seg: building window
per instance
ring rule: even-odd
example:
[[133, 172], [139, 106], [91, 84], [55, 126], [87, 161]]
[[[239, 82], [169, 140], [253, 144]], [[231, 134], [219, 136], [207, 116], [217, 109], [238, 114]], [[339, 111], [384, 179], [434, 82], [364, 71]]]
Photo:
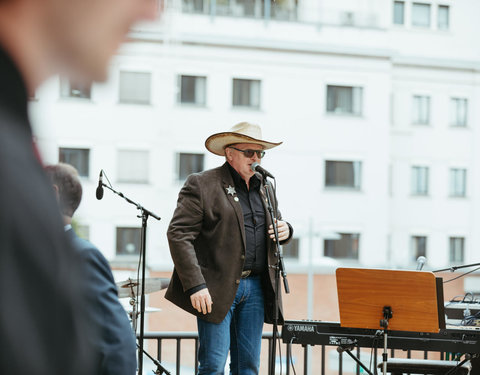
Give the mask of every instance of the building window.
[[66, 163], [71, 165], [77, 169], [79, 176], [84, 177], [89, 177], [89, 157], [90, 151], [89, 149], [73, 148], [59, 148], [59, 162]]
[[136, 255], [140, 254], [141, 240], [141, 228], [123, 227], [116, 227], [116, 255]]
[[197, 173], [203, 171], [204, 167], [204, 154], [188, 153], [179, 153], [178, 158], [178, 179], [181, 181], [185, 180], [189, 175], [193, 173]]
[[431, 7], [429, 4], [419, 3], [413, 3], [412, 6], [412, 24], [413, 26], [422, 27], [430, 27], [430, 19]]
[[209, 7], [210, 1], [208, 0], [182, 0], [182, 11], [186, 13], [205, 13], [205, 14], [209, 13]]
[[413, 166], [412, 169], [411, 186], [411, 190], [413, 195], [428, 195], [429, 183], [429, 168], [421, 166]]
[[455, 263], [460, 263], [464, 261], [464, 249], [465, 239], [462, 237], [450, 237], [449, 240], [450, 257], [450, 262]]
[[357, 161], [325, 161], [325, 187], [338, 187], [347, 188], [360, 189], [361, 185], [361, 162]]
[[206, 106], [206, 77], [192, 76], [185, 75], [181, 75], [179, 78], [179, 93], [178, 102], [184, 104], [191, 104], [201, 106]]
[[393, 16], [393, 23], [397, 25], [403, 25], [404, 23], [404, 17], [405, 5], [404, 1], [394, 1]]
[[118, 153], [118, 182], [137, 183], [148, 183], [149, 171], [149, 152], [140, 150], [120, 150]]
[[361, 87], [337, 86], [327, 85], [327, 112], [330, 113], [343, 114], [358, 115], [362, 115], [362, 100], [363, 90]]
[[419, 256], [423, 256], [426, 257], [427, 236], [412, 236], [412, 245], [413, 261], [416, 261]]
[[292, 238], [288, 244], [282, 245], [282, 249], [284, 258], [289, 259], [294, 259], [298, 260], [299, 256], [299, 238]]
[[62, 98], [76, 98], [91, 99], [91, 84], [75, 83], [66, 78], [61, 77], [60, 82], [60, 93]]
[[360, 234], [356, 233], [339, 233], [341, 239], [324, 239], [324, 256], [329, 257], [343, 259], [359, 259], [359, 242]]
[[439, 5], [438, 8], [438, 19], [437, 26], [439, 30], [448, 30], [449, 28], [449, 6], [443, 5]]
[[413, 98], [413, 124], [422, 125], [428, 125], [430, 122], [430, 96], [424, 96], [414, 95]]
[[260, 100], [261, 82], [260, 80], [238, 79], [233, 79], [233, 94], [232, 103], [234, 107], [246, 107], [258, 109], [260, 108]]
[[451, 98], [450, 103], [451, 103], [450, 116], [450, 122], [451, 126], [463, 127], [467, 126], [468, 99], [462, 98]]
[[120, 103], [135, 104], [150, 104], [151, 90], [151, 73], [139, 72], [132, 72], [120, 71], [120, 84], [119, 99]]
[[466, 169], [451, 168], [450, 171], [450, 196], [455, 197], [466, 197]]

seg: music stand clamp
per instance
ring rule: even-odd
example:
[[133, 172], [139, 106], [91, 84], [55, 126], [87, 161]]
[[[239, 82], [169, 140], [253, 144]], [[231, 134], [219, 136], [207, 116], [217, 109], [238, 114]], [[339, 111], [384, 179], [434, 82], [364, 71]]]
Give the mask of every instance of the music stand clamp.
[[387, 349], [388, 331], [389, 321], [393, 316], [393, 312], [391, 307], [389, 306], [384, 306], [383, 309], [383, 316], [384, 318], [380, 320], [380, 325], [383, 329], [384, 345], [384, 350], [382, 354], [383, 366], [383, 374], [385, 375], [386, 373], [387, 367], [388, 353]]

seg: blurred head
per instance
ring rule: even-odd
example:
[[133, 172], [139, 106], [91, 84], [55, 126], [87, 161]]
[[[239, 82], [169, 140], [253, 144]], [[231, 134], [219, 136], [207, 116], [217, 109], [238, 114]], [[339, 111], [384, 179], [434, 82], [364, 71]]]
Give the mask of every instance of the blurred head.
[[58, 200], [61, 212], [65, 216], [71, 218], [80, 204], [82, 196], [82, 189], [77, 170], [69, 164], [59, 163], [60, 164], [46, 166], [45, 171], [51, 182], [56, 193], [57, 199]]
[[[255, 173], [251, 169], [251, 165], [255, 162], [260, 163], [261, 159], [256, 152], [249, 152], [252, 151], [263, 151], [263, 146], [259, 144], [243, 143], [228, 145], [225, 149], [225, 156], [227, 161], [239, 174], [247, 183]], [[253, 154], [250, 157], [249, 154]]]
[[77, 76], [82, 79], [102, 81], [106, 79], [108, 64], [112, 56], [124, 40], [132, 25], [140, 20], [154, 20], [158, 4], [156, 0], [42, 0], [43, 6], [48, 8], [46, 12], [46, 19], [49, 36], [54, 44], [54, 52], [63, 69], [67, 70], [67, 74]]
[[112, 56], [124, 40], [132, 25], [140, 20], [153, 20], [157, 14], [158, 0], [0, 0], [0, 42], [14, 58], [28, 80], [40, 81], [52, 74], [61, 73], [80, 81], [102, 81], [106, 79], [108, 64]]

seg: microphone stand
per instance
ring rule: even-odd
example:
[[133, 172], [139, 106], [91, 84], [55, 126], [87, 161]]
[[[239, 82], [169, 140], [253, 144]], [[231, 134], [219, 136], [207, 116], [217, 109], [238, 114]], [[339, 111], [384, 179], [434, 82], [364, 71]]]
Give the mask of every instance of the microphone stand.
[[282, 275], [285, 292], [290, 293], [287, 277], [283, 260], [283, 255], [280, 248], [277, 224], [275, 220], [276, 212], [274, 212], [273, 206], [270, 197], [270, 190], [275, 198], [275, 190], [273, 189], [271, 184], [267, 179], [266, 173], [262, 172], [259, 172], [262, 177], [266, 192], [267, 204], [268, 211], [271, 219], [274, 231], [275, 245], [275, 252], [274, 254], [277, 259], [277, 264], [273, 266], [269, 266], [275, 268], [274, 299], [273, 333], [270, 361], [270, 375], [275, 375], [276, 357], [276, 345], [278, 334], [279, 307], [280, 287], [280, 274]]
[[475, 263], [471, 264], [457, 266], [453, 266], [449, 268], [442, 269], [431, 271], [434, 273], [449, 271], [453, 272], [457, 270], [458, 269], [468, 268], [471, 267], [480, 266], [480, 263]]
[[[163, 375], [161, 374], [170, 375], [172, 374], [157, 360], [153, 357], [147, 352], [143, 349], [140, 349], [140, 347], [137, 343], [137, 346], [153, 363], [157, 366], [157, 370], [153, 372], [155, 373], [153, 374]], [[141, 375], [140, 372], [139, 375]]]
[[140, 330], [139, 341], [138, 364], [138, 374], [143, 374], [143, 358], [142, 354], [144, 351], [144, 326], [145, 304], [145, 282], [146, 260], [146, 231], [148, 218], [151, 216], [157, 220], [162, 220], [159, 216], [155, 214], [138, 203], [128, 198], [124, 194], [101, 182], [101, 186], [105, 187], [128, 202], [136, 207], [141, 212], [137, 217], [142, 219], [142, 225], [141, 248], [140, 256], [142, 261], [141, 290], [140, 315]]

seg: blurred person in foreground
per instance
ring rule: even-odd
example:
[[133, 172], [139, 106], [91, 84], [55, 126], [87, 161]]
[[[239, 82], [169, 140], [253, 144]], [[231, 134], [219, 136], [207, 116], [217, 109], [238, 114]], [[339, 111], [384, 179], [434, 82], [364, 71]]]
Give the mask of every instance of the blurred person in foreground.
[[[230, 373], [236, 375], [247, 375], [258, 374], [260, 363], [261, 339], [264, 322], [271, 323], [274, 315], [274, 286], [275, 272], [273, 267], [277, 262], [272, 223], [266, 204], [266, 190], [262, 180], [250, 169], [253, 163], [259, 163], [267, 150], [280, 144], [262, 140], [261, 127], [244, 122], [236, 125], [230, 131], [214, 134], [207, 139], [205, 145], [210, 152], [225, 157], [226, 161], [222, 166], [189, 176], [180, 192], [177, 205], [167, 233], [172, 257], [175, 265], [172, 280], [165, 297], [185, 310], [197, 316], [199, 339], [199, 374], [223, 374], [228, 354], [230, 350]], [[277, 209], [277, 203], [271, 194], [271, 201], [277, 216], [279, 240], [285, 244], [291, 237], [294, 231], [287, 222], [283, 221]], [[279, 300], [279, 323], [283, 322]]]
[[99, 250], [91, 243], [77, 236], [72, 226], [72, 217], [80, 204], [82, 196], [82, 189], [77, 170], [71, 165], [61, 163], [44, 167], [53, 187], [62, 214], [66, 234], [81, 260], [81, 265], [85, 267], [83, 282], [84, 291], [87, 297], [87, 303], [82, 307], [89, 321], [98, 333], [98, 337], [92, 343], [99, 353], [95, 366], [101, 374], [122, 375], [134, 375], [136, 371], [136, 344], [134, 335], [125, 311], [118, 299], [117, 288], [108, 262]]
[[21, 374], [51, 375], [62, 374], [96, 374], [91, 369], [92, 349], [88, 342], [86, 322], [79, 309], [84, 302], [81, 293], [77, 259], [67, 240], [52, 189], [43, 171], [36, 148], [32, 144], [32, 132], [27, 111], [28, 96], [34, 93], [39, 84], [52, 75], [60, 73], [80, 81], [105, 80], [109, 60], [134, 22], [143, 19], [153, 19], [157, 3], [153, 0], [0, 0], [0, 150], [0, 297], [2, 301], [0, 312], [0, 373], [12, 375]]

